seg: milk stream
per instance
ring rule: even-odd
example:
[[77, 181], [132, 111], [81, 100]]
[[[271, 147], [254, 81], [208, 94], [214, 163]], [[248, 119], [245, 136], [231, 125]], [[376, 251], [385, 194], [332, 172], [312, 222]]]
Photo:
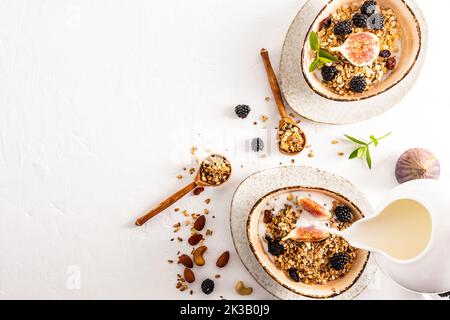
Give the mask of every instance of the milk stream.
[[342, 231], [322, 226], [320, 228], [332, 234], [339, 235], [348, 241], [352, 246], [367, 250], [375, 250], [382, 252], [395, 259], [404, 261], [413, 259], [418, 256], [426, 249], [431, 237], [432, 226], [431, 217], [427, 209], [417, 201], [408, 199], [402, 199], [393, 202], [389, 205], [380, 213], [372, 218], [368, 218], [357, 221], [350, 227]]

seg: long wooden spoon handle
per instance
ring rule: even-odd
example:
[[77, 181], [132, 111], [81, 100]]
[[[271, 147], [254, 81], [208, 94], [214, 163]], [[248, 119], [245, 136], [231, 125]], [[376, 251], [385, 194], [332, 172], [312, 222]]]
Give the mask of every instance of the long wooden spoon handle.
[[137, 219], [135, 223], [138, 227], [142, 225], [150, 219], [169, 207], [185, 195], [197, 187], [197, 183], [194, 181], [165, 200], [160, 203], [146, 214]]
[[276, 76], [270, 61], [269, 54], [267, 50], [263, 48], [260, 53], [263, 59], [267, 75], [271, 88], [273, 95], [279, 111], [281, 118], [287, 118], [286, 110], [283, 101], [281, 93]]

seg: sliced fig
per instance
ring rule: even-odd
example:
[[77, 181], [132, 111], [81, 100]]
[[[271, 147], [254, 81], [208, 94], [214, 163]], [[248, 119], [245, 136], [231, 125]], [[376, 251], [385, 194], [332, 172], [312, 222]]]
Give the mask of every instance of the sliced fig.
[[316, 228], [312, 226], [308, 227], [298, 227], [292, 230], [287, 236], [282, 239], [284, 241], [289, 239], [302, 242], [318, 242], [327, 239], [330, 235], [331, 234], [327, 232]]
[[322, 206], [318, 203], [311, 199], [302, 197], [299, 197], [298, 202], [299, 206], [300, 206], [305, 210], [307, 211], [320, 220], [328, 220], [332, 218], [332, 214]]
[[344, 44], [338, 47], [330, 48], [330, 51], [337, 51], [341, 53], [349, 62], [356, 66], [364, 66], [371, 65], [378, 56], [380, 51], [380, 39], [375, 34], [368, 32], [360, 32], [351, 35], [345, 40]]

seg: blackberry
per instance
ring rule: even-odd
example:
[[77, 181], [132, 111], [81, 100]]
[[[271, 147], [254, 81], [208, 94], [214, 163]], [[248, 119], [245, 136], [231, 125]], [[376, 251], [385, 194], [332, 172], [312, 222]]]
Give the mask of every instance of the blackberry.
[[349, 257], [348, 254], [344, 253], [336, 253], [331, 257], [330, 262], [331, 266], [333, 269], [338, 271], [344, 269], [344, 268], [349, 261]]
[[284, 246], [281, 244], [276, 240], [272, 241], [269, 241], [268, 244], [268, 250], [270, 254], [274, 256], [278, 256], [284, 253]]
[[366, 88], [367, 85], [366, 80], [364, 77], [364, 76], [359, 75], [352, 78], [349, 83], [350, 89], [350, 90], [354, 92], [359, 93], [363, 92]]
[[383, 16], [379, 13], [376, 13], [374, 14], [368, 18], [368, 25], [370, 29], [375, 30], [382, 30], [384, 26], [384, 20]]
[[352, 24], [350, 20], [345, 20], [347, 21], [342, 21], [336, 24], [334, 28], [334, 34], [338, 36], [341, 36], [349, 34], [352, 32]]
[[391, 52], [388, 50], [381, 50], [379, 54], [380, 57], [385, 58], [389, 58], [391, 56]]
[[235, 112], [239, 118], [245, 119], [247, 117], [251, 110], [249, 106], [247, 105], [237, 105], [235, 108]]
[[367, 16], [361, 13], [356, 13], [352, 18], [353, 25], [356, 27], [362, 28], [366, 28], [367, 26]]
[[296, 282], [300, 282], [300, 278], [297, 270], [293, 268], [292, 268], [288, 270], [288, 273], [291, 279]]
[[337, 68], [333, 66], [325, 66], [321, 69], [321, 73], [324, 81], [331, 81], [337, 76], [338, 72]]
[[253, 138], [251, 142], [251, 148], [254, 152], [258, 152], [263, 150], [264, 148], [264, 143], [262, 139], [260, 138]]
[[215, 285], [213, 280], [209, 279], [206, 279], [202, 282], [201, 286], [201, 290], [202, 288], [203, 293], [208, 294], [212, 293]]
[[344, 205], [338, 205], [334, 210], [334, 212], [336, 216], [336, 218], [339, 222], [343, 222], [344, 223], [352, 221], [353, 217], [353, 215], [352, 210], [348, 207]]
[[376, 1], [365, 1], [362, 5], [360, 9], [361, 13], [367, 16], [369, 16], [373, 14], [377, 9], [377, 5]]

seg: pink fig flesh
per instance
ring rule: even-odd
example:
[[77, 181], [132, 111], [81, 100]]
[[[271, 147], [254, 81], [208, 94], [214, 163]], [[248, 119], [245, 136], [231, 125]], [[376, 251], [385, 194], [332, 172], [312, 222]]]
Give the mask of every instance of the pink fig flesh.
[[317, 218], [321, 220], [328, 220], [332, 218], [332, 214], [322, 206], [318, 203], [311, 199], [307, 198], [299, 198], [298, 203], [302, 208], [310, 213]]

